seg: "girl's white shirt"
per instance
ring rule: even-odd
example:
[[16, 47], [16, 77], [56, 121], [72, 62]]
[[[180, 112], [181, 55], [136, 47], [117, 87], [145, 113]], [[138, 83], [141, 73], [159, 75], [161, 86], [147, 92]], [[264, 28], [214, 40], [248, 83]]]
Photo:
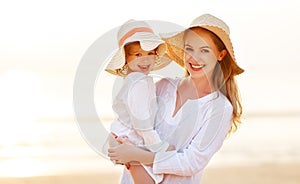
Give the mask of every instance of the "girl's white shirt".
[[157, 109], [156, 92], [155, 85], [152, 77], [146, 75], [140, 72], [132, 72], [125, 77], [123, 85], [113, 102], [113, 108], [114, 112], [118, 115], [118, 118], [113, 121], [111, 125], [111, 132], [119, 136], [128, 136], [129, 140], [138, 146], [144, 147], [148, 149], [153, 152], [163, 151], [167, 149], [169, 144], [165, 142], [162, 142], [158, 134], [154, 129], [154, 121]]
[[[175, 108], [176, 100], [177, 87], [179, 83], [180, 79], [173, 79], [165, 78], [156, 83], [156, 90], [158, 105], [158, 110], [155, 121], [155, 125], [156, 129], [159, 134], [161, 139], [176, 147], [176, 151], [160, 152], [156, 153], [153, 168], [154, 174], [164, 174], [164, 179], [162, 183], [171, 184], [176, 183], [189, 184], [200, 183], [200, 182], [204, 169], [212, 157], [221, 147], [228, 131], [232, 124], [231, 120], [233, 108], [229, 101], [221, 92], [217, 91], [198, 99], [186, 101], [173, 117], [173, 113]], [[122, 184], [129, 184], [133, 183], [131, 179], [130, 174], [127, 170], [125, 170], [121, 181]]]
[[[132, 72], [126, 76], [124, 80], [123, 85], [117, 95], [114, 99], [113, 104], [113, 108], [114, 112], [118, 115], [118, 118], [113, 121], [110, 128], [111, 132], [119, 136], [127, 136], [129, 140], [133, 143], [138, 146], [143, 147], [153, 152], [166, 151], [169, 145], [167, 142], [161, 140], [156, 130], [154, 130], [154, 120], [156, 115], [157, 107], [156, 90], [154, 82], [152, 77], [146, 75], [140, 72]], [[153, 171], [151, 167], [146, 166], [142, 165], [157, 184], [163, 179], [163, 174], [153, 174]]]

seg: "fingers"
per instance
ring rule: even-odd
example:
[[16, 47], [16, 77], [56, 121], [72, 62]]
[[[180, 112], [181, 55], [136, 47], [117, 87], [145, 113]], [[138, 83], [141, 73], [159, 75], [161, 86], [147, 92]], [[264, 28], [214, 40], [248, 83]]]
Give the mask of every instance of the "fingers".
[[108, 156], [114, 165], [118, 164], [117, 163], [117, 160], [115, 152], [115, 148], [109, 148], [108, 151]]
[[126, 163], [115, 158], [111, 158], [110, 160], [112, 161], [114, 165], [123, 165]]
[[121, 136], [114, 138], [121, 144], [125, 143], [123, 142], [128, 142], [128, 137], [126, 136]]
[[111, 160], [114, 161], [112, 160], [117, 160], [117, 156], [114, 148], [109, 148], [108, 151], [108, 157], [110, 157], [110, 161]]
[[114, 165], [124, 165], [124, 163], [118, 160], [109, 159], [113, 162]]
[[119, 143], [124, 144], [131, 145], [135, 145], [127, 138], [129, 137], [125, 136], [123, 137], [119, 137], [116, 139]]
[[117, 138], [118, 136], [112, 132], [111, 133], [114, 138]]
[[111, 148], [113, 147], [109, 148], [108, 149], [108, 153], [114, 153], [115, 152], [115, 148]]
[[116, 160], [117, 159], [117, 155], [114, 153], [108, 153], [108, 157], [110, 157], [110, 159]]
[[117, 160], [116, 159], [116, 164], [122, 165], [126, 164], [124, 162]]
[[116, 140], [121, 144], [127, 139], [122, 137], [117, 137]]

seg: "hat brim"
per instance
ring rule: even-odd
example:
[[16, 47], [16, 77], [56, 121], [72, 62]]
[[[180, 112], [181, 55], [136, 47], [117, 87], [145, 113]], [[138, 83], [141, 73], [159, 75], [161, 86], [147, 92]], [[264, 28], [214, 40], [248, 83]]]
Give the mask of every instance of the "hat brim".
[[159, 45], [164, 43], [164, 42], [161, 38], [156, 35], [152, 33], [146, 32], [137, 32], [125, 40], [124, 41], [120, 47], [120, 48], [123, 47], [128, 44], [134, 42], [140, 42], [141, 48], [146, 51], [152, 50], [158, 47]]
[[[152, 50], [157, 48], [157, 53], [158, 57], [155, 62], [154, 67], [153, 65], [152, 71], [161, 69], [171, 63], [172, 60], [166, 55], [166, 46], [163, 41], [149, 40], [141, 40], [140, 42], [139, 40], [142, 49], [147, 51]], [[110, 73], [116, 75], [122, 76], [123, 77], [127, 75], [127, 71], [123, 68], [126, 63], [124, 47], [126, 45], [124, 45], [115, 51], [107, 58], [105, 63], [109, 63], [108, 64], [105, 70]], [[127, 42], [126, 44], [130, 43], [131, 42]]]
[[[224, 44], [226, 48], [229, 53], [232, 67], [233, 70], [232, 71], [234, 75], [237, 75], [242, 73], [245, 71], [240, 67], [239, 67], [236, 61], [236, 60], [235, 56], [232, 42], [228, 34], [223, 30], [216, 26], [210, 26], [202, 25], [204, 26], [200, 26], [200, 27], [205, 29], [215, 34]], [[199, 26], [195, 26], [193, 27], [197, 27]]]

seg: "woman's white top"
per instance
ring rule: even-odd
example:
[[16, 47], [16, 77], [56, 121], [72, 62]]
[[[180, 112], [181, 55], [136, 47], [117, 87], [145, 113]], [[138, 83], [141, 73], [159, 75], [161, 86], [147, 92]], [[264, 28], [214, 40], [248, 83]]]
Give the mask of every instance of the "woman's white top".
[[[214, 153], [218, 151], [222, 145], [227, 133], [230, 128], [232, 123], [231, 120], [233, 108], [229, 101], [221, 92], [217, 91], [198, 99], [186, 101], [174, 116], [173, 115], [175, 109], [176, 101], [177, 87], [179, 83], [180, 79], [161, 79], [156, 85], [157, 91], [158, 110], [155, 122], [155, 126], [162, 140], [169, 142], [170, 145], [174, 145], [176, 147], [176, 151], [161, 152], [156, 153], [153, 166], [153, 170], [154, 174], [164, 174], [164, 179], [162, 183], [171, 184], [177, 183], [186, 184], [199, 184], [205, 167], [214, 154]], [[121, 183], [126, 184], [133, 183], [129, 173], [125, 168]]]

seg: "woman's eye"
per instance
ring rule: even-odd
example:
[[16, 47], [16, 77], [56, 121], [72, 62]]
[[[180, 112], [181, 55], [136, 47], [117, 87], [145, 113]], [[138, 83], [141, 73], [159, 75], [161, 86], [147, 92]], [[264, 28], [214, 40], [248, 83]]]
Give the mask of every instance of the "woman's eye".
[[201, 52], [204, 53], [209, 53], [209, 50], [207, 49], [201, 49]]
[[138, 57], [142, 56], [142, 54], [140, 53], [136, 53], [135, 56]]
[[185, 50], [188, 51], [192, 51], [194, 50], [190, 47], [186, 47]]

